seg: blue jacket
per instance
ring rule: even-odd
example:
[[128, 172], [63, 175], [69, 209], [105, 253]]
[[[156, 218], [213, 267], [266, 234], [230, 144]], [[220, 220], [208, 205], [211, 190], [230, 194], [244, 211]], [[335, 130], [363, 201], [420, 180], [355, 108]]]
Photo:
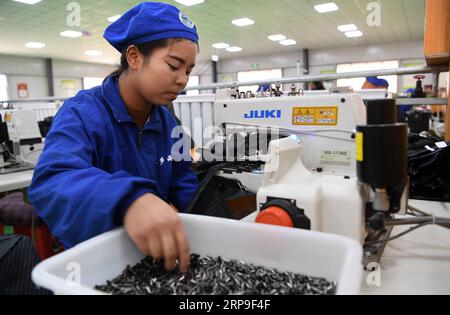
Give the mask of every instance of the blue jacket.
[[[141, 131], [131, 118], [119, 93], [117, 77], [111, 76], [104, 80], [103, 86], [80, 92], [74, 97], [66, 101], [55, 117], [45, 143], [45, 148], [37, 164], [29, 191], [30, 200], [40, 216], [48, 225], [53, 235], [59, 239], [67, 249], [83, 241], [122, 225], [125, 212], [134, 201], [145, 193], [152, 193], [173, 204], [181, 211], [185, 211], [198, 187], [197, 178], [192, 170], [189, 156], [190, 142], [184, 150], [176, 150], [176, 155], [172, 151], [172, 147], [175, 143], [179, 144], [184, 140], [181, 133], [172, 138], [172, 129], [178, 125], [173, 116], [165, 107], [153, 106], [149, 120]], [[180, 161], [183, 152], [185, 159]]]

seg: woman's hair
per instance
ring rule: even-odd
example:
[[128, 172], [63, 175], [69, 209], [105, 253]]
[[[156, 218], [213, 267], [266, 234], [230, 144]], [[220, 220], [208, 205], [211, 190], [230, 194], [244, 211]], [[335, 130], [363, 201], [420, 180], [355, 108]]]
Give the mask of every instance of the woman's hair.
[[[147, 43], [141, 44], [136, 45], [136, 46], [140, 53], [144, 55], [145, 58], [149, 57], [156, 49], [160, 48], [164, 48], [172, 45], [178, 42], [184, 40], [181, 38], [168, 38], [170, 39], [165, 39], [153, 41]], [[119, 69], [113, 72], [111, 75], [115, 75], [119, 77], [122, 74], [128, 70], [129, 66], [127, 59], [127, 47], [122, 53], [120, 61]]]
[[314, 90], [325, 90], [325, 88], [322, 82], [320, 81], [312, 81], [314, 82], [310, 82], [314, 85]]

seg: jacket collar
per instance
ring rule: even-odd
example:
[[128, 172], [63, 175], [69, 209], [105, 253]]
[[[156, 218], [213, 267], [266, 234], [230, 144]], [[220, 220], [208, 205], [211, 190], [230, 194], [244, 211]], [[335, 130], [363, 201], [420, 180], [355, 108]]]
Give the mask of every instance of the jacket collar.
[[[102, 95], [111, 111], [116, 121], [120, 123], [128, 123], [133, 121], [120, 94], [119, 90], [118, 79], [116, 75], [110, 75], [103, 81], [102, 86]], [[160, 131], [162, 130], [161, 111], [163, 110], [158, 107], [160, 106], [152, 106], [152, 108], [149, 121], [144, 125], [144, 131], [149, 130]]]

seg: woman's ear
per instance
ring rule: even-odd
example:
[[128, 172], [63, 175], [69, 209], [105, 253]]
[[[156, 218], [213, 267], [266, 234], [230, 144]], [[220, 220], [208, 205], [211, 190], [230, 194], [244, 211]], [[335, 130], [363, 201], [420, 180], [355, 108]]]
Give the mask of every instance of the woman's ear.
[[137, 71], [142, 63], [143, 60], [142, 55], [139, 51], [139, 50], [136, 45], [132, 45], [127, 48], [126, 55], [127, 60], [129, 67], [129, 69], [133, 71]]

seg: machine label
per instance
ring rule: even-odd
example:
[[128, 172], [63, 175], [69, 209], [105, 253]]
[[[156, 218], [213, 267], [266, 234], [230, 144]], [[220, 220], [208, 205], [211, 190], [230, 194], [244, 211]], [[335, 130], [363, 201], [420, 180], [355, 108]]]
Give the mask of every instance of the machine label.
[[351, 163], [351, 153], [350, 151], [340, 150], [322, 150], [321, 153], [321, 162], [335, 162], [349, 164]]
[[281, 110], [253, 110], [249, 112], [244, 114], [244, 119], [277, 119], [281, 118]]
[[293, 109], [293, 125], [299, 125], [322, 126], [336, 126], [338, 123], [338, 107], [298, 107]]
[[362, 162], [364, 161], [363, 148], [363, 133], [359, 132], [356, 135], [356, 159], [358, 162]]

